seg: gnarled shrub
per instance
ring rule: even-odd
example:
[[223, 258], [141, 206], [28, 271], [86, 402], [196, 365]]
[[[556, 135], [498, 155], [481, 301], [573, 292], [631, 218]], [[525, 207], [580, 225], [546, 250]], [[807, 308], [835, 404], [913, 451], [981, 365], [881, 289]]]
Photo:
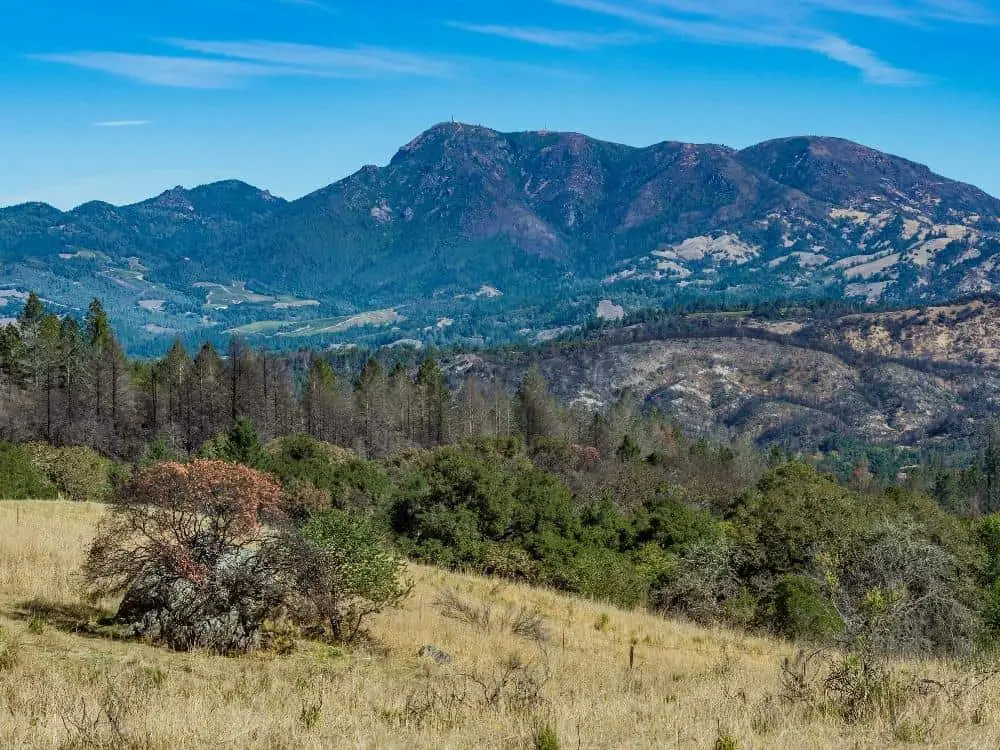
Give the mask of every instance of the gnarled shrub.
[[338, 512], [320, 512], [299, 529], [283, 529], [278, 511], [283, 491], [274, 478], [245, 466], [212, 460], [197, 460], [190, 464], [160, 463], [141, 470], [118, 494], [91, 547], [84, 571], [95, 595], [124, 595], [116, 617], [130, 635], [148, 638], [179, 650], [205, 648], [224, 653], [244, 652], [261, 645], [264, 623], [287, 616], [311, 633], [321, 633], [335, 640], [351, 641], [361, 633], [364, 618], [398, 602], [410, 589], [402, 580], [403, 563], [386, 549], [373, 528]]
[[259, 643], [261, 626], [287, 598], [275, 536], [264, 529], [261, 518], [277, 507], [282, 488], [271, 477], [244, 466], [211, 460], [199, 460], [187, 465], [163, 462], [143, 469], [115, 495], [111, 511], [99, 529], [85, 565], [85, 575], [95, 595], [124, 594], [117, 618], [132, 634], [157, 640], [177, 649], [207, 648], [222, 652], [246, 651]]

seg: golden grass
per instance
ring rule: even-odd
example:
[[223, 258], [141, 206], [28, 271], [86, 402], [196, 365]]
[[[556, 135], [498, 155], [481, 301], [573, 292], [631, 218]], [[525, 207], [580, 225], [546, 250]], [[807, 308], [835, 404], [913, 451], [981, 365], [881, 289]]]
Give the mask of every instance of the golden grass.
[[[59, 502], [0, 503], [0, 621], [4, 643], [16, 650], [16, 664], [5, 669], [0, 660], [0, 747], [5, 748], [424, 748], [531, 748], [535, 729], [544, 724], [555, 730], [562, 748], [714, 748], [721, 733], [733, 737], [741, 748], [883, 748], [911, 741], [938, 748], [1000, 747], [1000, 691], [991, 687], [964, 711], [931, 697], [917, 701], [896, 724], [847, 725], [833, 715], [806, 711], [776, 699], [780, 659], [793, 651], [787, 645], [720, 630], [707, 630], [536, 589], [414, 566], [415, 591], [402, 609], [378, 616], [371, 629], [385, 649], [350, 651], [305, 643], [290, 656], [256, 655], [238, 659], [176, 652], [69, 631], [75, 610], [83, 605], [76, 573], [100, 507]], [[539, 679], [548, 671], [538, 704], [520, 705], [517, 685], [506, 687], [493, 705], [486, 701], [479, 681], [490, 685], [512, 654], [529, 666], [520, 675]], [[489, 628], [442, 616], [435, 601], [445, 588], [474, 605], [493, 609]], [[536, 606], [543, 614], [549, 637], [546, 647], [510, 633], [503, 615]], [[442, 666], [417, 655], [423, 644], [432, 644], [453, 655], [453, 663]], [[40, 600], [49, 606], [49, 623], [26, 614], [25, 601]], [[946, 675], [946, 666], [925, 664], [920, 672]], [[635, 643], [635, 664], [629, 669], [629, 649]]]

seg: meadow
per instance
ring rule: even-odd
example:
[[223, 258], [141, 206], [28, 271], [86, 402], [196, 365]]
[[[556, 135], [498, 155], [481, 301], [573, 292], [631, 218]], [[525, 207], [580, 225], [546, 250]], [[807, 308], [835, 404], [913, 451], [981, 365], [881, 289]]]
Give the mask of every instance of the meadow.
[[[54, 502], [0, 502], [0, 748], [133, 748], [137, 749], [252, 748], [715, 748], [878, 748], [912, 745], [942, 748], [983, 748], [1000, 746], [1000, 690], [992, 684], [951, 701], [939, 690], [907, 701], [892, 718], [848, 723], [840, 715], [784, 698], [781, 660], [796, 653], [792, 645], [719, 629], [710, 630], [526, 586], [411, 565], [414, 590], [401, 609], [383, 612], [373, 620], [371, 643], [353, 650], [304, 641], [289, 644], [288, 653], [262, 653], [236, 658], [173, 651], [110, 637], [98, 623], [115, 602], [87, 603], [77, 573], [102, 508], [97, 504]], [[899, 665], [944, 683], [961, 678], [956, 666], [930, 662]], [[429, 644], [452, 658], [444, 663], [420, 652]]]

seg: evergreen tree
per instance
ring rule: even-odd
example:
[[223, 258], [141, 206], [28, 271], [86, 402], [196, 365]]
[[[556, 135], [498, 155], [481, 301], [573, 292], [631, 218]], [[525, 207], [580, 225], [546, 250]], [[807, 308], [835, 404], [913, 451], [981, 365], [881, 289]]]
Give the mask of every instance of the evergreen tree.
[[25, 304], [18, 318], [18, 322], [21, 327], [30, 326], [34, 324], [39, 323], [46, 313], [45, 307], [38, 295], [34, 292], [30, 292]]
[[303, 395], [303, 409], [307, 433], [318, 439], [332, 442], [334, 438], [334, 421], [336, 398], [336, 376], [328, 361], [321, 357], [313, 357], [310, 363]]
[[220, 432], [228, 421], [227, 398], [227, 384], [225, 380], [225, 369], [221, 359], [211, 343], [206, 343], [200, 349], [193, 362], [191, 371], [192, 389], [192, 424], [188, 450], [192, 450]]
[[61, 370], [62, 385], [65, 391], [65, 425], [71, 432], [77, 421], [81, 407], [80, 402], [80, 393], [84, 370], [84, 344], [78, 322], [74, 318], [67, 316], [61, 320], [59, 336], [59, 362]]
[[415, 382], [420, 407], [419, 412], [421, 440], [425, 445], [438, 445], [445, 442], [446, 413], [449, 397], [444, 376], [436, 359], [429, 356], [420, 363]]
[[355, 384], [355, 395], [361, 423], [364, 446], [369, 455], [377, 455], [386, 451], [386, 402], [387, 380], [383, 369], [376, 358], [372, 357], [367, 360]]
[[546, 380], [537, 366], [532, 366], [526, 373], [517, 394], [517, 401], [519, 421], [527, 445], [531, 445], [538, 437], [551, 437], [561, 433], [555, 401], [549, 391]]

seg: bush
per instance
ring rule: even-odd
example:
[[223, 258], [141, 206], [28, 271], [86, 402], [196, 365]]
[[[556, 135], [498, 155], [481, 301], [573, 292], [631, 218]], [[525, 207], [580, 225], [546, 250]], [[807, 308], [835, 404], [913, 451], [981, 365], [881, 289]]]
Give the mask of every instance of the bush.
[[973, 648], [980, 629], [980, 620], [976, 611], [981, 605], [982, 591], [976, 587], [970, 570], [954, 552], [935, 542], [921, 525], [911, 520], [882, 521], [863, 537], [827, 575], [838, 610], [845, 618], [848, 635], [855, 646], [880, 653], [936, 654], [964, 655]]
[[267, 465], [267, 457], [255, 427], [251, 421], [245, 417], [240, 417], [228, 431], [216, 437], [202, 445], [198, 452], [199, 458], [210, 459], [242, 464], [257, 469], [264, 469]]
[[404, 580], [405, 562], [391, 553], [371, 525], [338, 511], [328, 511], [312, 517], [301, 529], [298, 535], [287, 541], [289, 551], [288, 568], [295, 577], [294, 613], [299, 623], [308, 626], [324, 625], [333, 641], [352, 642], [362, 634], [364, 619], [387, 607], [396, 606], [409, 592], [412, 586]]
[[281, 501], [282, 511], [293, 521], [301, 523], [306, 521], [315, 514], [327, 510], [331, 507], [331, 499], [329, 491], [315, 487], [311, 482], [296, 479], [286, 483]]
[[731, 543], [724, 537], [701, 539], [691, 544], [677, 565], [676, 572], [667, 578], [666, 582], [650, 593], [650, 607], [657, 611], [680, 613], [701, 624], [715, 624], [726, 620], [730, 602], [737, 600], [742, 593], [742, 588], [733, 568]]
[[693, 542], [718, 537], [721, 533], [718, 522], [709, 512], [693, 506], [686, 501], [682, 490], [667, 485], [657, 490], [633, 515], [632, 526], [633, 544], [638, 545], [651, 542], [666, 550], [680, 552]]
[[55, 499], [58, 495], [58, 490], [35, 466], [27, 449], [23, 446], [0, 441], [0, 499]]
[[[583, 530], [569, 491], [558, 479], [534, 467], [514, 444], [476, 443], [439, 449], [422, 457], [407, 482], [398, 489], [391, 515], [392, 530], [409, 540], [408, 550], [419, 558], [440, 564], [483, 571], [497, 560], [497, 545], [515, 545], [527, 551], [532, 559], [546, 564], [549, 558], [569, 558]], [[526, 572], [527, 568], [519, 564], [517, 572]]]
[[315, 439], [308, 435], [295, 435], [275, 440], [268, 444], [268, 468], [280, 477], [285, 484], [307, 482], [319, 489], [327, 492], [334, 506], [343, 509], [359, 509], [384, 508], [392, 495], [392, 481], [382, 464], [358, 458], [355, 454], [342, 448]]
[[134, 635], [146, 637], [177, 649], [206, 648], [225, 653], [249, 650], [260, 644], [261, 628], [288, 596], [281, 574], [279, 551], [260, 523], [263, 516], [277, 507], [281, 489], [273, 479], [247, 467], [218, 461], [198, 460], [188, 465], [161, 463], [140, 470], [133, 480], [120, 489], [90, 548], [84, 571], [94, 596], [124, 595], [116, 618]]
[[57, 489], [62, 495], [71, 500], [79, 502], [105, 502], [109, 497], [112, 490], [113, 463], [90, 448], [79, 446], [55, 448], [46, 444], [30, 444], [27, 449], [35, 466]]
[[543, 574], [546, 582], [557, 587], [579, 593], [587, 597], [612, 603], [618, 606], [629, 608], [646, 602], [650, 583], [642, 570], [635, 565], [627, 555], [601, 547], [581, 547], [561, 563], [549, 561], [547, 572]]
[[536, 729], [533, 740], [535, 750], [560, 750], [561, 746], [556, 732], [550, 725], [546, 724]]
[[781, 674], [782, 696], [788, 702], [804, 704], [813, 711], [836, 715], [846, 724], [884, 722], [896, 727], [904, 713], [917, 697], [939, 683], [929, 680], [921, 680], [914, 674], [894, 669], [887, 660], [871, 652], [853, 653], [845, 655], [833, 655], [819, 651], [808, 653], [801, 650], [795, 657], [783, 659]]
[[811, 571], [817, 555], [823, 552], [836, 556], [849, 547], [864, 529], [869, 508], [860, 498], [803, 463], [790, 463], [767, 473], [754, 489], [739, 497], [730, 512], [737, 548], [736, 552], [740, 576], [746, 580]]
[[824, 597], [820, 584], [811, 578], [797, 575], [787, 575], [779, 579], [765, 603], [767, 624], [783, 637], [794, 640], [826, 641], [844, 630], [844, 624], [830, 601]]

